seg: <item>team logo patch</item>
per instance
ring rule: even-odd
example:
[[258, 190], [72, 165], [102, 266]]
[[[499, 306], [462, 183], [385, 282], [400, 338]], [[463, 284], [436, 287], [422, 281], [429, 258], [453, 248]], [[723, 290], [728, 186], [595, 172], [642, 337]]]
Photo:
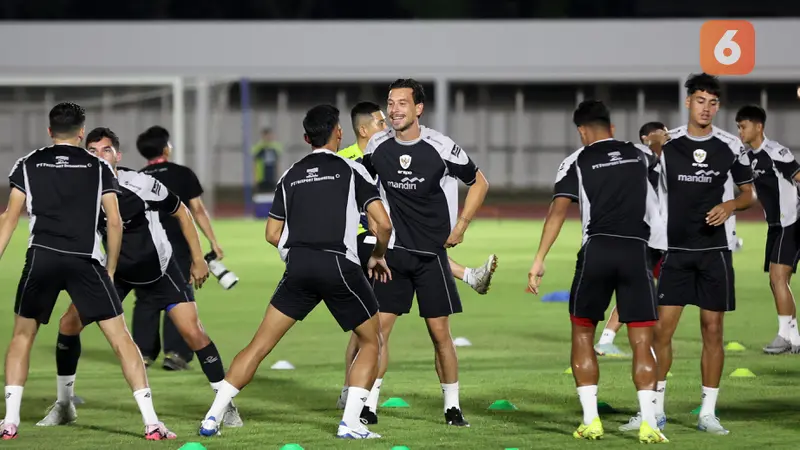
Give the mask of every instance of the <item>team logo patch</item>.
[[693, 154], [694, 160], [698, 163], [702, 163], [705, 161], [707, 154], [706, 150], [700, 149], [696, 149]]
[[411, 156], [410, 156], [406, 154], [400, 156], [399, 160], [400, 164], [403, 169], [407, 169], [410, 167], [411, 161]]

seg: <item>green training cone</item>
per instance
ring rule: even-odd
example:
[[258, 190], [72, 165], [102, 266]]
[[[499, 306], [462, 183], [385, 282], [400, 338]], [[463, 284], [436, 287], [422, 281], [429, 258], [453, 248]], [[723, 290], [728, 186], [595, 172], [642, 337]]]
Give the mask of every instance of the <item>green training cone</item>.
[[614, 413], [615, 411], [613, 407], [607, 403], [606, 402], [598, 401], [597, 405], [598, 409], [598, 412], [603, 413]]
[[181, 450], [206, 450], [206, 446], [205, 448], [201, 443], [195, 442], [188, 442], [178, 449]]
[[[699, 415], [700, 412], [702, 407], [700, 406], [699, 406], [690, 412], [694, 415]], [[715, 415], [718, 415], [718, 413], [719, 412], [715, 411]]]
[[497, 400], [491, 404], [488, 408], [488, 410], [511, 411], [518, 409], [514, 404], [507, 400]]
[[568, 368], [562, 373], [567, 374], [572, 374], [573, 372], [571, 367]]
[[394, 446], [390, 449], [393, 450], [410, 450], [409, 447], [405, 446]]
[[747, 349], [741, 344], [737, 342], [733, 341], [731, 342], [730, 342], [725, 346], [725, 350], [730, 351], [744, 351]]
[[303, 447], [298, 444], [294, 443], [290, 443], [282, 446], [280, 450], [304, 450]]
[[379, 406], [386, 408], [407, 408], [411, 406], [404, 400], [398, 397], [393, 397], [388, 399], [382, 404]]
[[730, 377], [756, 377], [756, 376], [753, 372], [746, 368], [739, 368], [735, 370], [730, 374]]
[[668, 372], [667, 377], [671, 377], [674, 375], [670, 372]]

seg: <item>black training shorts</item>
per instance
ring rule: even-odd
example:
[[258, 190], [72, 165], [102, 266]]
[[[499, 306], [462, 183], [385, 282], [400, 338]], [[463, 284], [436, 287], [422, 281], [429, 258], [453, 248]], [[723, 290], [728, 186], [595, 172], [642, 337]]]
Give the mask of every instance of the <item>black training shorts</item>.
[[61, 291], [66, 290], [77, 310], [84, 326], [99, 321], [110, 319], [123, 314], [121, 302], [105, 268], [97, 261], [89, 257], [73, 255], [37, 247], [27, 249], [26, 260], [18, 286], [14, 312], [22, 317], [35, 319], [42, 324], [48, 323], [58, 297]]

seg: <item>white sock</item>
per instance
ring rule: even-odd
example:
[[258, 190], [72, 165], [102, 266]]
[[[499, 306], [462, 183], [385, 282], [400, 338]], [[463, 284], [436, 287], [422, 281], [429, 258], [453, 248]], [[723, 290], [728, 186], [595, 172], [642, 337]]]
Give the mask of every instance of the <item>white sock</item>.
[[366, 389], [354, 386], [349, 389], [342, 420], [347, 427], [354, 428], [361, 428], [360, 415], [371, 392]]
[[[222, 381], [218, 381], [220, 382], [210, 382], [211, 387], [214, 393], [216, 394], [219, 390], [220, 387], [222, 383]], [[233, 400], [231, 400], [231, 404], [233, 404]]]
[[616, 332], [612, 330], [608, 329], [604, 329], [602, 333], [601, 337], [598, 343], [598, 345], [604, 345], [613, 344], [616, 334]]
[[657, 384], [655, 396], [656, 400], [655, 409], [655, 415], [665, 415], [665, 392], [667, 381], [664, 381], [658, 381]]
[[[376, 378], [372, 388], [370, 391], [365, 404], [372, 412], [376, 412], [379, 399], [380, 391], [382, 384], [382, 378]], [[348, 400], [350, 396], [348, 389]]]
[[710, 388], [703, 386], [702, 389], [702, 400], [701, 409], [699, 415], [701, 417], [708, 415], [716, 416], [716, 403], [718, 395], [719, 388]]
[[473, 275], [473, 269], [471, 268], [465, 267], [464, 272], [463, 280], [462, 281], [471, 286], [473, 286], [475, 282]]
[[17, 425], [20, 425], [20, 410], [23, 391], [23, 386], [5, 386], [5, 401], [6, 407], [5, 422]]
[[349, 386], [344, 386], [341, 391], [340, 396], [342, 398], [346, 399], [348, 395]]
[[790, 337], [790, 341], [793, 346], [800, 346], [800, 332], [798, 329], [797, 319], [794, 317], [790, 323], [790, 328], [789, 333]]
[[232, 401], [235, 396], [239, 393], [239, 390], [234, 387], [229, 383], [223, 379], [218, 385], [215, 399], [205, 417], [206, 420], [213, 416], [216, 421], [220, 422], [222, 419], [224, 411]]
[[789, 333], [792, 320], [792, 316], [780, 316], [779, 314], [778, 318], [779, 326], [778, 335], [787, 340], [791, 338]]
[[74, 384], [76, 376], [74, 374], [69, 376], [57, 376], [57, 401], [60, 403], [68, 403], [74, 395]]
[[594, 419], [599, 417], [597, 403], [597, 395], [598, 389], [597, 385], [593, 385], [589, 386], [582, 386], [577, 388], [578, 395], [583, 409], [583, 421], [584, 425], [590, 425]]
[[139, 407], [145, 425], [157, 425], [159, 421], [153, 406], [152, 395], [150, 387], [133, 392], [133, 395]]
[[656, 409], [656, 392], [652, 390], [641, 390], [637, 392], [642, 420], [656, 430], [658, 429], [657, 425], [655, 409]]
[[442, 383], [441, 386], [444, 398], [444, 412], [454, 407], [460, 410], [459, 395], [459, 382], [449, 383], [451, 384]]

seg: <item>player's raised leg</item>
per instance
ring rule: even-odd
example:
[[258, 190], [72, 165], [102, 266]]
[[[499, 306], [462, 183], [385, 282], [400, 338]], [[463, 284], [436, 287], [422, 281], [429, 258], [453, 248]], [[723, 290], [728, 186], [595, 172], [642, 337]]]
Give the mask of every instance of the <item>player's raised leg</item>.
[[458, 263], [448, 256], [450, 267], [454, 277], [462, 281], [474, 289], [478, 293], [482, 295], [486, 294], [489, 290], [494, 273], [497, 267], [498, 258], [495, 254], [491, 254], [481, 266], [474, 268], [469, 268]]
[[594, 347], [595, 351], [598, 356], [625, 357], [629, 356], [614, 344], [614, 339], [621, 328], [622, 324], [619, 320], [619, 315], [616, 304], [606, 323], [598, 343]]

